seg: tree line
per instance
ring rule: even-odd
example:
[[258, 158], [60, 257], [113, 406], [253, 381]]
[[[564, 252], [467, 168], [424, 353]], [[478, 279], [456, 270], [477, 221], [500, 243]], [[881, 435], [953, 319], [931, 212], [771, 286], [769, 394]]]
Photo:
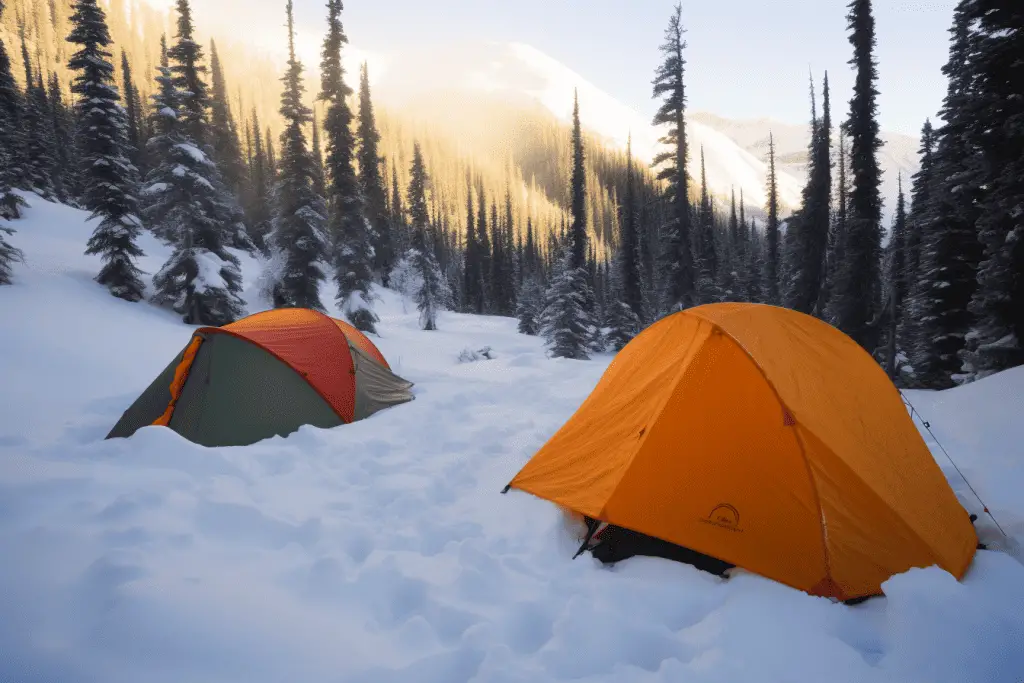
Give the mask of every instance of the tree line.
[[[899, 384], [941, 388], [1024, 363], [1024, 193], [1021, 73], [1022, 13], [990, 0], [962, 0], [955, 12], [941, 125], [922, 129], [921, 169], [911, 180], [909, 203], [901, 186], [894, 223], [885, 241], [880, 184], [874, 21], [869, 0], [852, 0], [846, 16], [856, 79], [846, 118], [834, 125], [828, 75], [810, 86], [811, 136], [802, 206], [785, 221], [780, 218], [773, 141], [769, 142], [763, 227], [750, 217], [742, 193], [725, 201], [707, 190], [702, 149], [692, 150], [686, 135], [685, 32], [677, 5], [666, 30], [652, 92], [661, 103], [654, 122], [667, 130], [653, 173], [630, 154], [618, 158], [583, 134], [576, 101], [565, 172], [541, 171], [542, 193], [564, 209], [557, 223], [535, 224], [507, 181], [503, 197], [485, 186], [482, 176], [467, 166], [464, 187], [441, 187], [428, 171], [418, 139], [402, 186], [398, 165], [380, 154], [381, 136], [364, 63], [357, 93], [349, 86], [341, 57], [346, 42], [340, 0], [328, 0], [319, 92], [322, 120], [307, 105], [301, 61], [295, 55], [291, 1], [286, 4], [289, 50], [279, 110], [286, 126], [276, 140], [252, 110], [236, 122], [215, 43], [208, 53], [196, 41], [189, 0], [176, 1], [177, 33], [164, 41], [150, 101], [144, 104], [129, 58], [121, 51], [121, 83], [115, 83], [110, 36], [97, 0], [77, 0], [67, 40], [79, 49], [70, 58], [73, 101], [66, 102], [57, 77], [34, 65], [23, 38], [24, 90], [16, 85], [5, 46], [0, 45], [0, 225], [0, 281], [10, 282], [12, 263], [20, 258], [11, 226], [23, 207], [13, 187], [90, 210], [97, 223], [87, 252], [101, 255], [104, 266], [96, 278], [120, 298], [139, 302], [144, 294], [137, 238], [146, 229], [173, 247], [171, 258], [153, 278], [154, 302], [174, 308], [190, 324], [225, 324], [244, 314], [237, 249], [257, 254], [267, 263], [261, 289], [272, 305], [326, 309], [320, 293], [329, 280], [342, 313], [364, 332], [376, 330], [374, 283], [400, 289], [416, 299], [424, 329], [437, 329], [439, 310], [517, 316], [521, 333], [544, 335], [552, 355], [582, 359], [602, 350], [620, 349], [648, 325], [675, 311], [705, 303], [743, 301], [785, 306], [818, 317], [839, 328], [877, 357]], [[692, 178], [687, 164], [699, 155], [700, 178]], [[466, 197], [461, 212], [450, 197]]]
[[580, 359], [608, 344], [619, 350], [647, 324], [674, 311], [712, 302], [745, 301], [788, 307], [830, 322], [875, 356], [899, 385], [942, 389], [1024, 363], [1024, 61], [1024, 10], [991, 0], [961, 0], [954, 14], [948, 63], [942, 68], [949, 81], [939, 128], [926, 121], [921, 138], [921, 169], [913, 176], [909, 206], [901, 182], [893, 226], [886, 242], [883, 228], [876, 83], [875, 30], [870, 0], [851, 0], [846, 15], [856, 80], [847, 115], [838, 127], [836, 146], [827, 72], [823, 78], [819, 113], [813, 79], [810, 86], [811, 130], [808, 173], [800, 207], [785, 222], [780, 221], [773, 141], [769, 138], [766, 220], [763, 230], [747, 222], [731, 197], [727, 218], [708, 192], [701, 149], [699, 187], [686, 170], [692, 151], [686, 138], [685, 43], [679, 5], [669, 20], [652, 94], [662, 102], [653, 123], [666, 126], [665, 149], [654, 162], [666, 187], [660, 197], [665, 209], [657, 252], [662, 277], [645, 280], [644, 230], [637, 231], [635, 193], [627, 186], [622, 204], [621, 232], [603, 308], [595, 305], [593, 282], [580, 261], [581, 244], [586, 244], [585, 216], [578, 211], [583, 188], [577, 169], [584, 150], [578, 134], [573, 137], [572, 227], [543, 297], [536, 287], [525, 290], [520, 312], [521, 330], [543, 332], [554, 355]]

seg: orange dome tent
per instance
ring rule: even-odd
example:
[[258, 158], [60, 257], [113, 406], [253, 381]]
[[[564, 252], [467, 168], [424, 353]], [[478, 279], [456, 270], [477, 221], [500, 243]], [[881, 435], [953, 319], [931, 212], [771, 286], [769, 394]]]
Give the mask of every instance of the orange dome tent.
[[679, 312], [649, 327], [622, 350], [578, 411], [517, 474], [509, 486], [557, 503], [570, 511], [698, 551], [815, 595], [845, 600], [881, 593], [881, 582], [910, 568], [937, 565], [962, 579], [978, 544], [973, 525], [915, 427], [897, 391], [879, 365], [852, 339], [828, 324], [795, 311], [758, 304], [712, 304]]
[[125, 412], [106, 438], [128, 437], [145, 425], [166, 425], [191, 441], [208, 446], [246, 445], [275, 435], [287, 435], [305, 424], [327, 428], [363, 419], [382, 409], [413, 399], [412, 384], [392, 373], [384, 356], [367, 337], [349, 324], [309, 309], [287, 308], [258, 313], [222, 327], [203, 327], [195, 331], [190, 342]]

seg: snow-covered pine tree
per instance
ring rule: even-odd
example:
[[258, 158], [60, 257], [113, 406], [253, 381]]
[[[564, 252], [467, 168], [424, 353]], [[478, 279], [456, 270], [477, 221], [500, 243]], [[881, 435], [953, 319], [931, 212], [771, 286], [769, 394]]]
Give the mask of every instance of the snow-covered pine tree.
[[765, 232], [765, 253], [763, 258], [764, 270], [762, 278], [762, 292], [763, 302], [772, 305], [781, 305], [781, 299], [779, 280], [780, 251], [779, 236], [779, 213], [778, 190], [775, 159], [775, 149], [773, 136], [770, 132], [769, 147], [768, 192], [767, 221]]
[[273, 254], [268, 275], [270, 294], [274, 307], [298, 307], [325, 311], [319, 295], [320, 284], [325, 280], [324, 264], [329, 258], [329, 236], [327, 231], [326, 200], [314, 191], [314, 164], [304, 132], [304, 126], [310, 123], [312, 112], [303, 102], [304, 85], [302, 79], [303, 66], [295, 53], [293, 2], [288, 0], [286, 7], [289, 39], [289, 58], [286, 73], [282, 79], [284, 87], [280, 112], [287, 124], [281, 136], [281, 157], [278, 164], [278, 183], [275, 193], [276, 204], [273, 229], [270, 239]]
[[802, 206], [790, 221], [787, 231], [787, 240], [792, 242], [787, 254], [788, 270], [786, 298], [787, 307], [808, 314], [821, 315], [821, 296], [826, 277], [825, 269], [830, 225], [832, 180], [831, 139], [832, 130], [828, 78], [827, 71], [824, 76], [822, 117], [818, 120], [812, 113], [812, 138], [809, 150], [809, 165], [807, 182], [804, 188]]
[[346, 100], [353, 90], [345, 83], [341, 49], [348, 42], [341, 23], [342, 0], [328, 0], [328, 32], [323, 46], [321, 68], [321, 92], [318, 99], [326, 103], [324, 128], [327, 139], [327, 173], [329, 180], [327, 196], [329, 211], [328, 229], [331, 239], [331, 250], [337, 288], [337, 302], [345, 317], [358, 329], [365, 332], [376, 332], [375, 324], [380, 320], [373, 308], [373, 259], [372, 228], [366, 217], [363, 192], [353, 164], [355, 157], [355, 140], [352, 130], [353, 115]]
[[850, 114], [844, 126], [851, 139], [850, 149], [852, 188], [850, 192], [844, 255], [832, 295], [832, 309], [837, 327], [869, 351], [873, 351], [878, 340], [879, 330], [876, 322], [881, 296], [881, 223], [882, 201], [880, 192], [881, 174], [877, 153], [881, 146], [877, 116], [877, 66], [873, 53], [875, 45], [875, 24], [870, 0], [851, 0], [847, 19], [854, 55], [850, 62], [856, 67], [854, 94], [850, 101]]
[[545, 294], [545, 305], [541, 315], [541, 332], [552, 357], [560, 357], [581, 360], [589, 360], [588, 350], [592, 344], [595, 326], [587, 310], [587, 295], [586, 268], [572, 268], [573, 252], [571, 243], [561, 247], [562, 255], [555, 265], [549, 285]]
[[541, 330], [541, 321], [544, 305], [544, 289], [542, 268], [537, 255], [533, 229], [531, 220], [527, 218], [526, 241], [524, 248], [524, 257], [522, 267], [522, 279], [517, 296], [516, 315], [518, 322], [518, 332], [534, 336], [539, 334]]
[[83, 185], [83, 204], [98, 224], [88, 242], [86, 254], [101, 255], [104, 265], [95, 279], [115, 296], [130, 301], [140, 301], [144, 295], [142, 273], [134, 261], [144, 253], [136, 243], [142, 227], [137, 204], [137, 172], [126, 156], [126, 117], [114, 79], [114, 71], [107, 48], [112, 43], [103, 10], [95, 0], [77, 0], [71, 20], [73, 27], [67, 40], [81, 47], [70, 59], [69, 68], [76, 73], [72, 88], [77, 97], [75, 104], [78, 122], [78, 144], [81, 154]]
[[968, 308], [977, 286], [978, 265], [984, 250], [978, 238], [979, 203], [984, 193], [978, 126], [971, 104], [977, 96], [978, 34], [973, 27], [974, 0], [962, 0], [955, 10], [948, 61], [942, 70], [948, 77], [948, 89], [940, 115], [945, 124], [937, 131], [932, 171], [934, 185], [929, 188], [929, 203], [922, 232], [917, 281], [914, 290], [916, 340], [911, 357], [915, 381], [928, 388], [945, 388], [953, 385], [963, 366], [959, 356], [974, 320]]
[[388, 286], [390, 273], [395, 257], [395, 246], [388, 219], [387, 197], [382, 172], [382, 158], [379, 151], [380, 134], [377, 128], [371, 95], [367, 63], [361, 65], [359, 97], [358, 124], [358, 150], [357, 154], [359, 183], [363, 193], [365, 214], [370, 224], [374, 257], [373, 266], [383, 285]]
[[210, 124], [209, 112], [212, 102], [209, 88], [205, 80], [208, 69], [203, 63], [203, 48], [196, 40], [190, 0], [176, 0], [178, 34], [174, 44], [168, 51], [171, 70], [180, 100], [178, 111], [180, 130], [188, 139], [208, 160], [208, 167], [204, 174], [218, 198], [217, 202], [210, 206], [214, 220], [221, 225], [222, 240], [226, 245], [251, 252], [255, 251], [255, 246], [248, 237], [244, 215], [234, 188], [228, 187], [217, 164], [214, 132]]
[[545, 306], [542, 316], [542, 332], [552, 356], [585, 360], [589, 358], [588, 350], [597, 350], [602, 345], [601, 332], [592, 315], [596, 298], [589, 283], [587, 267], [587, 241], [586, 181], [582, 132], [579, 114], [578, 97], [574, 101], [572, 145], [571, 202], [571, 226], [563, 246], [564, 253], [558, 261], [545, 297]]
[[685, 60], [682, 54], [687, 45], [683, 38], [685, 31], [681, 22], [681, 4], [677, 4], [665, 33], [665, 41], [660, 48], [664, 59], [656, 72], [653, 95], [663, 101], [654, 119], [654, 125], [668, 125], [668, 131], [661, 142], [670, 148], [655, 158], [653, 166], [663, 166], [657, 177], [668, 182], [667, 198], [671, 207], [671, 223], [667, 230], [667, 243], [664, 248], [664, 266], [668, 269], [666, 297], [671, 310], [678, 310], [692, 306], [697, 302], [697, 269], [692, 247], [691, 209], [688, 193], [687, 159], [688, 155], [685, 122], [685, 91], [684, 84]]
[[982, 158], [981, 173], [985, 191], [980, 200], [980, 213], [977, 226], [984, 253], [977, 275], [978, 285], [969, 306], [974, 322], [966, 338], [966, 347], [961, 353], [963, 364], [961, 381], [980, 379], [999, 371], [1024, 364], [1024, 59], [1024, 8], [1020, 4], [978, 0], [972, 4], [972, 17], [979, 33], [976, 92], [969, 104], [975, 122], [981, 123], [977, 136]]
[[[608, 327], [607, 342], [615, 351], [619, 351], [638, 335], [642, 326], [641, 319], [626, 301], [624, 280], [629, 268], [626, 262], [628, 258], [628, 251], [624, 247], [617, 252], [612, 261], [609, 274], [609, 289], [612, 294], [606, 302], [606, 326]], [[615, 292], [622, 292], [622, 296], [616, 296]]]
[[426, 192], [429, 183], [419, 143], [415, 142], [407, 196], [409, 205], [408, 209], [412, 234], [412, 244], [406, 258], [418, 276], [420, 284], [415, 297], [420, 316], [420, 322], [422, 329], [430, 331], [437, 330], [437, 314], [448, 306], [450, 296], [445, 279], [438, 264], [429, 228], [429, 217]]
[[225, 248], [223, 227], [219, 219], [224, 213], [221, 194], [208, 178], [215, 172], [215, 165], [188, 135], [184, 119], [180, 113], [184, 97], [171, 70], [166, 42], [163, 38], [157, 91], [152, 97], [151, 121], [154, 134], [147, 142], [147, 154], [153, 162], [142, 191], [145, 202], [143, 214], [154, 233], [171, 243], [174, 248], [171, 256], [154, 277], [154, 303], [168, 306], [181, 315], [185, 324], [220, 326], [234, 321], [244, 314], [244, 303], [239, 296], [242, 286], [239, 260]]

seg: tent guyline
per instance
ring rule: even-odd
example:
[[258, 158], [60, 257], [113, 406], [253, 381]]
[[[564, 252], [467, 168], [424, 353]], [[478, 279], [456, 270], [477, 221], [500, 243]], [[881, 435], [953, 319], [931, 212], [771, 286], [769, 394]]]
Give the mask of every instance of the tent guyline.
[[982, 506], [984, 512], [990, 517], [997, 528], [1004, 537], [1008, 537], [1006, 533], [999, 524], [986, 504], [951, 457], [946, 449], [931, 429], [930, 424], [913, 405], [902, 391], [899, 392], [906, 406], [910, 409], [912, 418], [915, 414], [918, 419], [960, 476]]

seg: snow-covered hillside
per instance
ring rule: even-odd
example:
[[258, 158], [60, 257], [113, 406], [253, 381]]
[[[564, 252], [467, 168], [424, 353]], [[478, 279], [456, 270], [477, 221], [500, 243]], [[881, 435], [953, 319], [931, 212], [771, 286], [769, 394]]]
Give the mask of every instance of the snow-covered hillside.
[[[581, 124], [609, 141], [610, 145], [624, 149], [631, 133], [635, 154], [649, 163], [658, 151], [662, 131], [641, 114], [593, 84], [567, 66], [528, 44], [468, 41], [405, 54], [397, 53], [377, 58], [375, 92], [385, 104], [399, 104], [427, 93], [456, 88], [478, 93], [480, 97], [499, 97], [505, 101], [528, 100], [537, 102], [566, 123], [571, 117], [574, 90], [579, 92]], [[689, 168], [694, 178], [700, 178], [700, 147], [704, 147], [709, 188], [724, 199], [734, 187], [737, 194], [742, 190], [749, 207], [765, 207], [769, 130], [775, 135], [779, 159], [778, 176], [780, 199], [786, 212], [799, 205], [806, 172], [805, 165], [810, 126], [769, 120], [735, 121], [697, 110], [688, 113], [690, 153]], [[883, 188], [885, 228], [895, 208], [899, 172], [907, 179], [918, 169], [917, 141], [912, 137], [882, 132], [885, 145], [879, 154], [884, 176]]]
[[[146, 427], [129, 440], [102, 441], [113, 422], [188, 339], [191, 330], [166, 311], [114, 299], [91, 280], [99, 263], [81, 254], [89, 231], [82, 213], [29, 197], [32, 208], [11, 241], [24, 250], [28, 263], [15, 267], [16, 284], [0, 291], [0, 681], [86, 683], [232, 681], [498, 683], [555, 681], [772, 683], [777, 682], [1021, 683], [1024, 667], [1024, 565], [1005, 551], [980, 551], [962, 584], [937, 568], [912, 570], [885, 583], [886, 596], [854, 607], [834, 604], [741, 571], [725, 582], [683, 564], [637, 557], [607, 569], [587, 555], [571, 561], [576, 544], [553, 505], [520, 493], [498, 493], [528, 458], [568, 418], [596, 383], [610, 358], [581, 362], [546, 359], [539, 339], [518, 335], [511, 319], [444, 314], [439, 332], [419, 332], [414, 309], [395, 292], [382, 291], [379, 345], [399, 374], [415, 382], [416, 401], [333, 430], [309, 429], [246, 447], [202, 449], [164, 428]], [[1008, 533], [1024, 539], [1024, 463], [1019, 454], [1024, 367], [954, 391], [910, 395]], [[936, 450], [950, 481], [972, 511], [979, 509], [962, 480]], [[168, 252], [148, 239], [143, 268], [154, 273]], [[460, 350], [492, 346], [495, 360], [458, 363]], [[253, 294], [257, 264], [243, 261], [251, 313], [260, 307]], [[990, 520], [982, 518], [983, 540], [999, 540]]]

